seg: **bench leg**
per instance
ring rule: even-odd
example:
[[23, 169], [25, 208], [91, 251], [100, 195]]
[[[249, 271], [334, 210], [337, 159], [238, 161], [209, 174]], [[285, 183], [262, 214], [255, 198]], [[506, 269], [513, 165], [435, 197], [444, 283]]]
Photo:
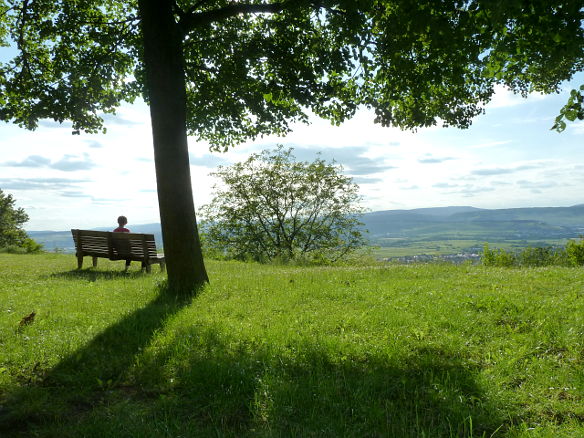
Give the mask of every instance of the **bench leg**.
[[78, 256], [77, 258], [78, 268], [76, 269], [80, 270], [82, 269], [83, 261], [83, 256]]
[[160, 268], [161, 272], [165, 272], [165, 263], [166, 262], [162, 261], [160, 263]]
[[95, 257], [92, 257], [93, 265], [94, 268], [97, 267], [97, 259], [99, 258]]
[[147, 273], [151, 273], [151, 264], [149, 263], [147, 263], [145, 267]]

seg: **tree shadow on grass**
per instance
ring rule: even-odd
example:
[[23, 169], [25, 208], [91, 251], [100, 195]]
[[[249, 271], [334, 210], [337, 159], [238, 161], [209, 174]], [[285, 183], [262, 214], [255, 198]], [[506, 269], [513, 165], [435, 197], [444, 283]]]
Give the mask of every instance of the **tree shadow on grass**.
[[[137, 371], [141, 381], [160, 388], [163, 397], [149, 405], [147, 416], [154, 420], [147, 425], [152, 437], [167, 431], [169, 436], [176, 436], [363, 437], [489, 437], [503, 430], [509, 420], [494, 403], [485, 398], [476, 380], [478, 371], [460, 361], [460, 352], [448, 351], [437, 348], [420, 348], [403, 357], [392, 359], [383, 354], [360, 355], [342, 354], [330, 350], [315, 339], [303, 339], [279, 349], [257, 340], [234, 339], [221, 328], [207, 327], [182, 331], [177, 339], [166, 350], [160, 351]], [[120, 408], [127, 420], [123, 425], [134, 436], [142, 436], [148, 431], [131, 412], [133, 408], [128, 405], [106, 410], [110, 414]], [[183, 346], [177, 354], [176, 344]], [[185, 345], [186, 339], [192, 339], [192, 343]]]
[[97, 270], [93, 268], [89, 268], [81, 270], [74, 270], [50, 274], [49, 278], [62, 278], [75, 281], [84, 280], [88, 281], [107, 280], [114, 280], [124, 278], [137, 278], [142, 277], [145, 275], [151, 275], [141, 271], [134, 271], [134, 270], [126, 272], [122, 270], [118, 271], [106, 270]]
[[[71, 419], [93, 409], [107, 392], [114, 388], [122, 388], [126, 385], [127, 371], [133, 364], [137, 355], [148, 345], [156, 332], [162, 328], [168, 318], [190, 304], [192, 297], [180, 298], [167, 291], [165, 284], [159, 287], [159, 295], [144, 307], [128, 315], [96, 336], [93, 340], [62, 361], [45, 373], [39, 370], [38, 374], [29, 376], [13, 393], [8, 393], [0, 403], [0, 436], [31, 436], [30, 428], [57, 427], [56, 432]], [[82, 275], [96, 274], [100, 275], [99, 271], [77, 271]]]
[[311, 335], [292, 337], [286, 343], [235, 335], [219, 322], [200, 322], [175, 328], [154, 348], [148, 349], [157, 331], [163, 330], [167, 319], [191, 303], [191, 299], [177, 299], [169, 293], [162, 293], [147, 305], [117, 322], [35, 381], [24, 383], [0, 403], [0, 436], [119, 437], [231, 437], [420, 437], [481, 437], [502, 436], [513, 416], [484, 395], [477, 382], [478, 370], [464, 361], [464, 352], [434, 347], [419, 348], [392, 355], [380, 350], [354, 352], [351, 341], [333, 347]]
[[[383, 353], [359, 354], [340, 354], [338, 349], [331, 350], [317, 340], [306, 337], [278, 346], [260, 339], [247, 339], [231, 335], [219, 323], [177, 329], [174, 338], [141, 356], [140, 363], [130, 363], [133, 352], [145, 343], [145, 337], [129, 346], [119, 345], [114, 352], [122, 357], [105, 372], [103, 360], [94, 359], [94, 355], [111, 348], [98, 339], [81, 352], [82, 360], [70, 357], [56, 368], [48, 380], [54, 386], [78, 388], [84, 384], [96, 386], [95, 382], [80, 383], [91, 377], [102, 376], [112, 378], [111, 390], [102, 390], [102, 398], [94, 401], [80, 412], [70, 411], [70, 422], [51, 420], [60, 436], [111, 437], [207, 437], [404, 437], [480, 437], [503, 436], [510, 417], [484, 396], [476, 380], [479, 371], [460, 361], [460, 353], [436, 348], [421, 348], [392, 359]], [[131, 367], [135, 386], [123, 386], [120, 371]], [[85, 376], [75, 374], [79, 365], [101, 367]], [[132, 325], [129, 321], [113, 329], [109, 336], [118, 336], [117, 331]]]

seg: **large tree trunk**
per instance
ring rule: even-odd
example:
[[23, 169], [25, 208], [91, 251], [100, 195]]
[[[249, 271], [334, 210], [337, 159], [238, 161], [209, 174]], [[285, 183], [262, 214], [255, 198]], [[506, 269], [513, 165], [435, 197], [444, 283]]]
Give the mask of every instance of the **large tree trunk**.
[[144, 52], [144, 61], [146, 72], [146, 83], [151, 115], [159, 205], [168, 275], [169, 289], [176, 293], [188, 293], [209, 280], [204, 266], [200, 242], [197, 229], [191, 183], [186, 130], [186, 95], [183, 63], [182, 40], [172, 12], [172, 0], [139, 0]]

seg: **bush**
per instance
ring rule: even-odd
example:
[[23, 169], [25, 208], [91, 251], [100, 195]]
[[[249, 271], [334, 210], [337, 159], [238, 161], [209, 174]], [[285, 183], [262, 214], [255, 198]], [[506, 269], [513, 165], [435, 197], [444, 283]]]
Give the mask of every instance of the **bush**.
[[486, 242], [485, 243], [481, 260], [484, 266], [510, 267], [512, 266], [529, 267], [556, 266], [567, 266], [580, 265], [584, 264], [584, 241], [579, 242], [569, 241], [566, 248], [542, 247], [527, 247], [515, 253], [501, 249], [491, 250]]
[[567, 253], [566, 248], [559, 248], [555, 250], [554, 255], [554, 261], [553, 265], [560, 266], [571, 266], [572, 264], [569, 258]]
[[567, 256], [570, 261], [573, 265], [580, 266], [584, 265], [584, 239], [581, 238], [580, 241], [569, 240], [566, 246], [566, 250]]
[[562, 248], [544, 247], [530, 247], [523, 249], [518, 256], [520, 266], [530, 267], [568, 265], [570, 264], [567, 255], [566, 250]]
[[23, 242], [18, 245], [13, 244], [0, 248], [0, 253], [21, 254], [28, 254], [39, 253], [42, 251], [43, 245], [29, 238], [25, 238]]
[[495, 251], [491, 250], [490, 249], [488, 243], [485, 243], [483, 247], [483, 252], [481, 256], [481, 262], [486, 266], [495, 266]]
[[502, 249], [493, 250], [489, 249], [488, 243], [485, 243], [483, 250], [483, 254], [481, 258], [482, 264], [486, 266], [509, 267], [514, 266], [517, 262], [516, 256], [512, 252], [506, 251]]
[[203, 219], [201, 229], [205, 254], [215, 258], [223, 258], [282, 264], [297, 262], [303, 264], [329, 264], [347, 259], [366, 245], [359, 217], [362, 213], [357, 185], [342, 173], [342, 168], [334, 163], [328, 163], [319, 158], [311, 162], [297, 161], [290, 149], [280, 146], [274, 151], [265, 150], [258, 154], [253, 154], [245, 161], [226, 167], [221, 165], [213, 175], [222, 181], [222, 186], [216, 186], [213, 201], [201, 209], [199, 217]]
[[42, 251], [43, 247], [43, 245], [30, 238], [27, 237], [22, 244], [22, 248], [24, 248], [26, 253], [38, 253]]
[[495, 256], [495, 262], [496, 266], [505, 267], [509, 267], [513, 266], [517, 264], [517, 260], [516, 256], [512, 252], [501, 249], [500, 248]]

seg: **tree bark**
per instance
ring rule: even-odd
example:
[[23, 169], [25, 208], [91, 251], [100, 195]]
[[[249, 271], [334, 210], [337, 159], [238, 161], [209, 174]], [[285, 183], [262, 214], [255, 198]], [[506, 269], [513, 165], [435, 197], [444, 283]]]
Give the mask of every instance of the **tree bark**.
[[143, 57], [146, 73], [146, 84], [151, 116], [159, 206], [168, 276], [169, 291], [180, 294], [191, 293], [208, 280], [203, 260], [201, 246], [197, 228], [191, 182], [186, 129], [186, 95], [181, 34], [175, 21], [172, 9], [173, 1], [167, 0], [139, 0], [139, 6], [144, 52]]

